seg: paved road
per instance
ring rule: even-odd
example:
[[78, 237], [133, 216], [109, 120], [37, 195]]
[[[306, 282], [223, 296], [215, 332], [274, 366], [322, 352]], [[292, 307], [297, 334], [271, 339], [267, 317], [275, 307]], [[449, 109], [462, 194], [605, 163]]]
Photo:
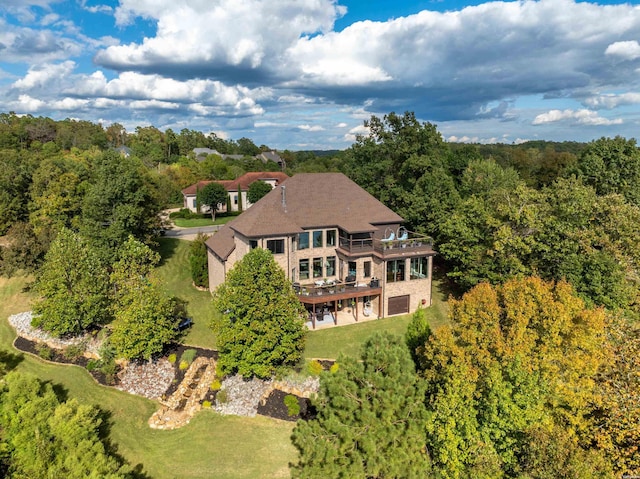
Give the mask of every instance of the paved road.
[[212, 226], [201, 227], [185, 228], [181, 228], [174, 226], [166, 230], [165, 236], [170, 237], [176, 237], [180, 239], [187, 239], [192, 240], [199, 233], [211, 234], [217, 231], [220, 227], [220, 225], [214, 225]]

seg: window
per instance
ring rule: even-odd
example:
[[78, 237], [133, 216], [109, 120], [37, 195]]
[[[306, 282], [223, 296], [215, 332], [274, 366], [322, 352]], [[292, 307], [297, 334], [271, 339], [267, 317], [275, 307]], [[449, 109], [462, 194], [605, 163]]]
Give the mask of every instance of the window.
[[400, 260], [393, 260], [387, 262], [387, 283], [402, 281], [406, 280], [405, 279], [405, 271], [406, 263], [404, 259]]
[[313, 231], [313, 247], [316, 248], [321, 248], [323, 245], [323, 232], [324, 231], [321, 230], [317, 231]]
[[238, 197], [237, 195], [233, 195], [233, 199], [234, 205], [237, 205], [238, 203]]
[[309, 247], [309, 233], [307, 232], [303, 232], [305, 233], [300, 233], [298, 236], [298, 248], [299, 250], [308, 249]]
[[256, 240], [250, 240], [249, 243], [250, 249], [252, 250], [258, 247], [258, 241]]
[[364, 264], [364, 277], [367, 278], [371, 277], [371, 261], [365, 261]]
[[335, 271], [336, 258], [335, 256], [331, 256], [326, 258], [325, 268], [327, 277], [331, 276], [335, 276], [336, 272]]
[[355, 280], [357, 268], [357, 263], [354, 261], [349, 261], [348, 264], [348, 276], [353, 276], [354, 280]]
[[284, 239], [277, 239], [275, 240], [267, 240], [267, 249], [273, 253], [274, 254], [284, 254]]
[[419, 257], [411, 259], [410, 272], [410, 279], [424, 279], [428, 277], [428, 257]]
[[309, 259], [301, 259], [299, 262], [299, 278], [300, 280], [309, 279]]
[[326, 246], [336, 246], [336, 231], [337, 230], [333, 229], [331, 230], [327, 230], [326, 233]]
[[323, 276], [322, 272], [323, 260], [322, 258], [314, 258], [313, 261], [313, 276], [314, 278], [318, 278]]

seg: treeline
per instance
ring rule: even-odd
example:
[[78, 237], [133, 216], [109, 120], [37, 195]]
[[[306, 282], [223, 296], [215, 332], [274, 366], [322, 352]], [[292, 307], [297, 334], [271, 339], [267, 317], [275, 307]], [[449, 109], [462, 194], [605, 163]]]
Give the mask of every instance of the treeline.
[[512, 277], [537, 275], [546, 280], [567, 280], [587, 303], [636, 312], [638, 267], [640, 260], [640, 153], [634, 139], [602, 138], [570, 151], [558, 151], [546, 143], [542, 149], [513, 146], [507, 148], [481, 147], [492, 155], [484, 158], [478, 145], [450, 145], [444, 142], [433, 124], [417, 122], [413, 114], [401, 115], [391, 114], [382, 118], [372, 117], [368, 124], [371, 133], [361, 137], [344, 153], [344, 170], [351, 178], [404, 217], [412, 230], [432, 235], [448, 276], [462, 292], [482, 282], [498, 284]]

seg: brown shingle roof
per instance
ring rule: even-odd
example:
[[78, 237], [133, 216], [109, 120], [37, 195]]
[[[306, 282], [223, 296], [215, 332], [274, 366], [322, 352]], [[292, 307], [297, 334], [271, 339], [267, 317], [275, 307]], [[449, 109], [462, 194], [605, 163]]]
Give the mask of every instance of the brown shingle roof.
[[[228, 223], [208, 240], [207, 244], [217, 256], [225, 260], [233, 250], [234, 244], [232, 236], [234, 231], [251, 238], [288, 235], [298, 233], [311, 228], [338, 227], [350, 233], [373, 231], [377, 225], [402, 223], [404, 219], [388, 208], [351, 180], [341, 173], [302, 173], [291, 177], [231, 222]], [[281, 186], [285, 187], [285, 200], [283, 205]]]
[[229, 191], [238, 191], [238, 184], [245, 192], [253, 182], [260, 180], [276, 180], [276, 186], [290, 177], [282, 172], [248, 172], [241, 176], [235, 180], [203, 180], [182, 190], [182, 193], [186, 195], [195, 195], [199, 189], [212, 182], [216, 181], [224, 186]]

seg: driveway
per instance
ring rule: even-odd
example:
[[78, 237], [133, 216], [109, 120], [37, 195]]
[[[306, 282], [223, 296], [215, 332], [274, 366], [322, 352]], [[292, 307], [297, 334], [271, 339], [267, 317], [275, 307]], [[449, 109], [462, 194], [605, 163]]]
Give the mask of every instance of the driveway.
[[165, 237], [175, 237], [179, 239], [194, 240], [198, 233], [211, 234], [217, 232], [221, 225], [206, 226], [202, 227], [184, 228], [178, 227], [174, 225], [170, 225], [170, 229], [166, 229]]

